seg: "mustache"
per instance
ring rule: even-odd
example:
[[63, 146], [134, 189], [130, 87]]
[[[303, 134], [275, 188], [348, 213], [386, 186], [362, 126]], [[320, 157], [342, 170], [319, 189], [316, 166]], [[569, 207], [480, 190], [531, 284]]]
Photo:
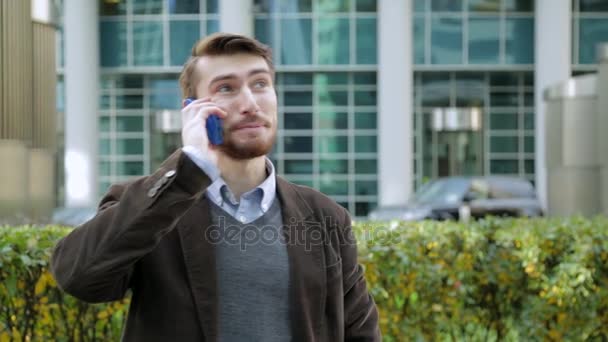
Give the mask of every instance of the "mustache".
[[259, 116], [254, 116], [256, 117], [249, 117], [240, 121], [230, 125], [229, 130], [235, 130], [251, 125], [257, 125], [261, 126], [268, 127], [271, 125], [270, 121], [263, 117]]

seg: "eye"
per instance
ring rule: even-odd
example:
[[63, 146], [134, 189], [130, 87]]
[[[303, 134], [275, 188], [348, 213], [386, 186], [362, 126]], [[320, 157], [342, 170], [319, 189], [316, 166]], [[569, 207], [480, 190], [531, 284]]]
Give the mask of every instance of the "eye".
[[261, 89], [267, 86], [267, 81], [263, 80], [259, 80], [254, 82], [254, 88], [259, 89]]
[[220, 85], [217, 89], [217, 92], [222, 93], [227, 93], [231, 91], [232, 91], [233, 88], [229, 85], [225, 84], [224, 85]]

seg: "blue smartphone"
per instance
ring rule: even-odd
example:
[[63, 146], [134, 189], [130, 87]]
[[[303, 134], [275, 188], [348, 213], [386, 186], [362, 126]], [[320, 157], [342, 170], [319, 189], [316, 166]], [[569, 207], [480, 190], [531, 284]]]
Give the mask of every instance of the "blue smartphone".
[[[223, 138], [222, 119], [219, 118], [219, 116], [213, 114], [208, 116], [206, 120], [206, 128], [209, 141], [214, 145], [221, 145], [223, 142]], [[196, 99], [190, 97], [185, 99], [183, 105], [185, 107]]]

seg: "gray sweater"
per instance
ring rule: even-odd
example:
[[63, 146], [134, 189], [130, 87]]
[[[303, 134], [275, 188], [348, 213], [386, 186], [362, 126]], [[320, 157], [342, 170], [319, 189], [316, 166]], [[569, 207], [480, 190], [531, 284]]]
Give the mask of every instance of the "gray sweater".
[[275, 198], [271, 207], [263, 216], [248, 224], [241, 223], [215, 204], [211, 203], [211, 215], [215, 234], [212, 238], [216, 244], [216, 260], [219, 301], [219, 341], [225, 342], [238, 341], [291, 341], [289, 293], [289, 271], [287, 250], [281, 234], [282, 218], [279, 200]]

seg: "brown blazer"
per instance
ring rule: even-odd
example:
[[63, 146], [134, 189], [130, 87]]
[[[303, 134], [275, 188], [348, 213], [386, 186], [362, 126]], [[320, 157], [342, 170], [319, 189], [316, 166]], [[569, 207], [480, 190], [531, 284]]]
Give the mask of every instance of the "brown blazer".
[[[216, 341], [218, 325], [214, 245], [206, 234], [210, 225], [209, 203], [204, 193], [211, 180], [179, 149], [153, 174], [122, 185], [113, 185], [101, 201], [95, 217], [74, 230], [57, 244], [52, 257], [51, 269], [60, 287], [69, 294], [88, 302], [104, 302], [118, 300], [124, 297], [128, 289], [132, 290], [131, 305], [123, 337], [124, 341]], [[291, 300], [293, 341], [381, 341], [377, 308], [367, 289], [361, 266], [357, 263], [357, 251], [347, 211], [327, 197], [312, 189], [296, 185], [277, 176], [277, 194], [281, 203], [292, 284]]]

